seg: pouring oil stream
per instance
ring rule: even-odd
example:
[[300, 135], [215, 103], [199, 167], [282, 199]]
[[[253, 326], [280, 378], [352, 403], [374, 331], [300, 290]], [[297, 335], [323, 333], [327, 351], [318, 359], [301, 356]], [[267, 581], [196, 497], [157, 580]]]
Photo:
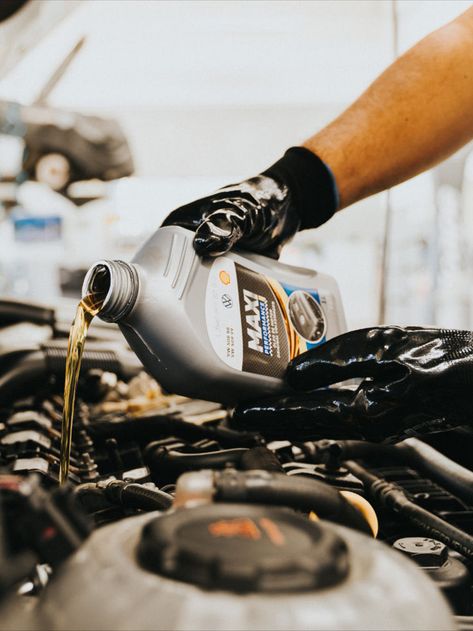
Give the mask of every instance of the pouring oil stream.
[[102, 292], [93, 292], [85, 295], [79, 303], [76, 312], [69, 335], [65, 374], [64, 397], [61, 438], [59, 481], [61, 485], [67, 481], [69, 470], [76, 393], [84, 347], [88, 329], [92, 320], [99, 312], [106, 294]]

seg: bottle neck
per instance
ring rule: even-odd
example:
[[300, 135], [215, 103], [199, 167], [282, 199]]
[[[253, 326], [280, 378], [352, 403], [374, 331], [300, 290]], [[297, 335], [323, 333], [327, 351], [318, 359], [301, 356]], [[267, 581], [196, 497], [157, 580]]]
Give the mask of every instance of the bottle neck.
[[103, 260], [97, 262], [90, 268], [85, 277], [82, 289], [82, 297], [92, 294], [100, 294], [104, 296], [102, 305], [97, 315], [101, 319], [107, 322], [120, 322], [130, 313], [136, 302], [139, 286], [139, 279], [137, 271], [134, 266], [120, 260]]

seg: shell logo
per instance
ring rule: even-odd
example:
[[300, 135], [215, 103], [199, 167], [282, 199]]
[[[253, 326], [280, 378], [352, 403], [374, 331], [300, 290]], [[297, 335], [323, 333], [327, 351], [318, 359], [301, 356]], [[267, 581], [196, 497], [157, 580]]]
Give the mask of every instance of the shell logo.
[[223, 270], [219, 272], [219, 278], [223, 285], [229, 285], [231, 281], [230, 275], [227, 271]]

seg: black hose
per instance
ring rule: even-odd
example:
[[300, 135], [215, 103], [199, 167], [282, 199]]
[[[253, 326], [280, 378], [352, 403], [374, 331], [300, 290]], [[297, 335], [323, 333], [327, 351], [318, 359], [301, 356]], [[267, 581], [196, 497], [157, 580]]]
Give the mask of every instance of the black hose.
[[227, 466], [238, 466], [241, 460], [242, 456], [248, 449], [242, 448], [237, 448], [196, 453], [184, 453], [172, 450], [155, 443], [151, 443], [146, 449], [144, 455], [145, 462], [148, 466], [155, 477], [165, 474], [166, 478], [171, 477], [175, 478], [182, 473], [189, 471], [205, 469], [221, 469]]
[[241, 469], [246, 470], [254, 470], [256, 469], [284, 473], [284, 470], [276, 454], [265, 446], [261, 446], [249, 449], [242, 454], [240, 464]]
[[172, 496], [157, 489], [151, 489], [135, 483], [125, 484], [120, 493], [120, 502], [123, 506], [145, 510], [167, 510], [172, 506], [173, 500]]
[[382, 445], [365, 441], [349, 440], [325, 440], [303, 443], [302, 448], [310, 461], [329, 465], [336, 466], [347, 460], [387, 457], [391, 458], [424, 473], [454, 495], [473, 505], [473, 472], [450, 459], [431, 446], [416, 438], [409, 438], [396, 445]]
[[[86, 348], [82, 357], [81, 370], [86, 371], [92, 368], [97, 368], [109, 372], [121, 374], [122, 368], [115, 351], [105, 350], [97, 350]], [[46, 366], [49, 373], [56, 374], [63, 374], [65, 369], [67, 353], [67, 347], [56, 345], [44, 345], [42, 348], [46, 361]]]
[[358, 462], [348, 461], [344, 464], [356, 477], [362, 481], [367, 491], [373, 500], [404, 518], [429, 536], [440, 541], [469, 559], [473, 559], [473, 537], [445, 521], [439, 517], [418, 506], [408, 498], [403, 490], [399, 487], [374, 474], [363, 467]]
[[23, 353], [16, 363], [9, 367], [9, 369], [0, 376], [0, 399], [3, 405], [22, 393], [26, 396], [31, 393], [31, 388], [40, 383], [47, 376], [45, 356], [40, 350], [34, 351]]
[[[0, 375], [0, 399], [3, 404], [9, 402], [17, 396], [23, 394], [29, 394], [33, 388], [43, 382], [47, 376], [52, 374], [60, 376], [64, 376], [66, 354], [67, 350], [66, 346], [48, 344], [38, 349], [28, 349], [15, 351], [6, 358], [8, 365], [7, 370]], [[127, 353], [123, 357], [112, 350], [92, 348], [85, 348], [81, 367], [85, 371], [91, 368], [95, 368], [115, 372], [122, 376], [129, 377], [138, 373], [142, 368], [136, 357], [131, 353]]]
[[96, 509], [101, 507], [100, 502], [104, 500], [110, 504], [122, 506], [126, 508], [134, 508], [147, 511], [160, 510], [166, 510], [170, 508], [173, 502], [173, 497], [167, 493], [157, 489], [151, 489], [142, 485], [134, 483], [128, 483], [118, 480], [114, 480], [105, 485], [93, 483], [84, 483], [74, 488], [74, 494], [82, 507], [87, 507], [92, 506]]
[[0, 299], [0, 326], [20, 322], [28, 322], [41, 325], [48, 325], [54, 328], [55, 324], [55, 310], [41, 305], [37, 305], [16, 300]]
[[397, 445], [395, 449], [403, 455], [411, 466], [424, 472], [431, 478], [453, 494], [470, 504], [473, 505], [473, 471], [469, 470], [450, 459], [429, 445], [415, 438], [410, 438]]
[[399, 458], [399, 454], [394, 445], [386, 445], [359, 440], [338, 440], [324, 439], [324, 440], [304, 442], [300, 445], [303, 451], [310, 462], [317, 464], [325, 464], [331, 466], [338, 467], [346, 460], [385, 456]]
[[[82, 359], [82, 370], [86, 371], [90, 369], [99, 369], [117, 374], [124, 379], [129, 379], [135, 376], [143, 370], [143, 366], [135, 354], [124, 346], [119, 344], [109, 344], [101, 342], [88, 341]], [[67, 343], [64, 341], [51, 341], [42, 345], [41, 349], [45, 356], [47, 364], [48, 371], [54, 374], [63, 375], [65, 367], [67, 352]]]
[[288, 507], [305, 512], [314, 511], [320, 518], [351, 527], [371, 535], [372, 531], [361, 513], [344, 498], [335, 488], [317, 480], [291, 476], [263, 471], [240, 472], [233, 470], [229, 470], [221, 472], [215, 472], [214, 477], [215, 492], [214, 501], [246, 503], [253, 503]]
[[95, 441], [104, 441], [108, 438], [112, 437], [118, 440], [133, 440], [144, 444], [165, 436], [173, 436], [192, 441], [207, 438], [217, 441], [220, 445], [233, 447], [237, 446], [246, 447], [253, 446], [259, 442], [259, 437], [252, 433], [236, 432], [225, 428], [194, 424], [183, 420], [171, 415], [163, 414], [156, 414], [132, 419], [128, 418], [112, 421], [104, 419], [93, 422], [90, 426], [90, 433]]
[[105, 496], [113, 503], [129, 508], [135, 508], [148, 511], [157, 510], [167, 510], [172, 506], [173, 500], [172, 496], [157, 489], [152, 489], [136, 483], [129, 483], [118, 480], [108, 483], [104, 488]]

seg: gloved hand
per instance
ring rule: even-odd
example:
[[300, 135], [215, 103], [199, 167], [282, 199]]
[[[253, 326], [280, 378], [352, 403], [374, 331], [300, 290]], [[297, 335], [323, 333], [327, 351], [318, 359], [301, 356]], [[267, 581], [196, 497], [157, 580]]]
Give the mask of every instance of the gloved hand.
[[27, 172], [32, 173], [37, 162], [42, 156], [52, 153], [58, 153], [66, 157], [71, 165], [71, 181], [85, 179], [98, 178], [102, 180], [110, 180], [130, 175], [134, 168], [129, 146], [120, 125], [114, 120], [85, 115], [41, 106], [23, 106], [20, 110], [21, 122], [24, 127], [25, 155], [23, 168]]
[[163, 226], [176, 225], [195, 231], [194, 246], [197, 253], [203, 256], [217, 256], [225, 253], [235, 246], [251, 251], [277, 258], [283, 245], [299, 230], [316, 227], [329, 219], [338, 208], [338, 195], [335, 182], [330, 170], [314, 153], [302, 147], [293, 147], [287, 151], [283, 158], [261, 174], [233, 185], [227, 186], [208, 196], [174, 210], [163, 222]]
[[[425, 328], [375, 327], [351, 332], [337, 337], [298, 356], [288, 365], [287, 382], [297, 393], [239, 406], [234, 412], [233, 423], [236, 427], [255, 430], [271, 437], [305, 439], [330, 438], [361, 438], [373, 441], [396, 441], [408, 437], [430, 432], [442, 431], [461, 425], [473, 425], [473, 332]], [[363, 378], [356, 391], [345, 388], [317, 389], [354, 378]]]

